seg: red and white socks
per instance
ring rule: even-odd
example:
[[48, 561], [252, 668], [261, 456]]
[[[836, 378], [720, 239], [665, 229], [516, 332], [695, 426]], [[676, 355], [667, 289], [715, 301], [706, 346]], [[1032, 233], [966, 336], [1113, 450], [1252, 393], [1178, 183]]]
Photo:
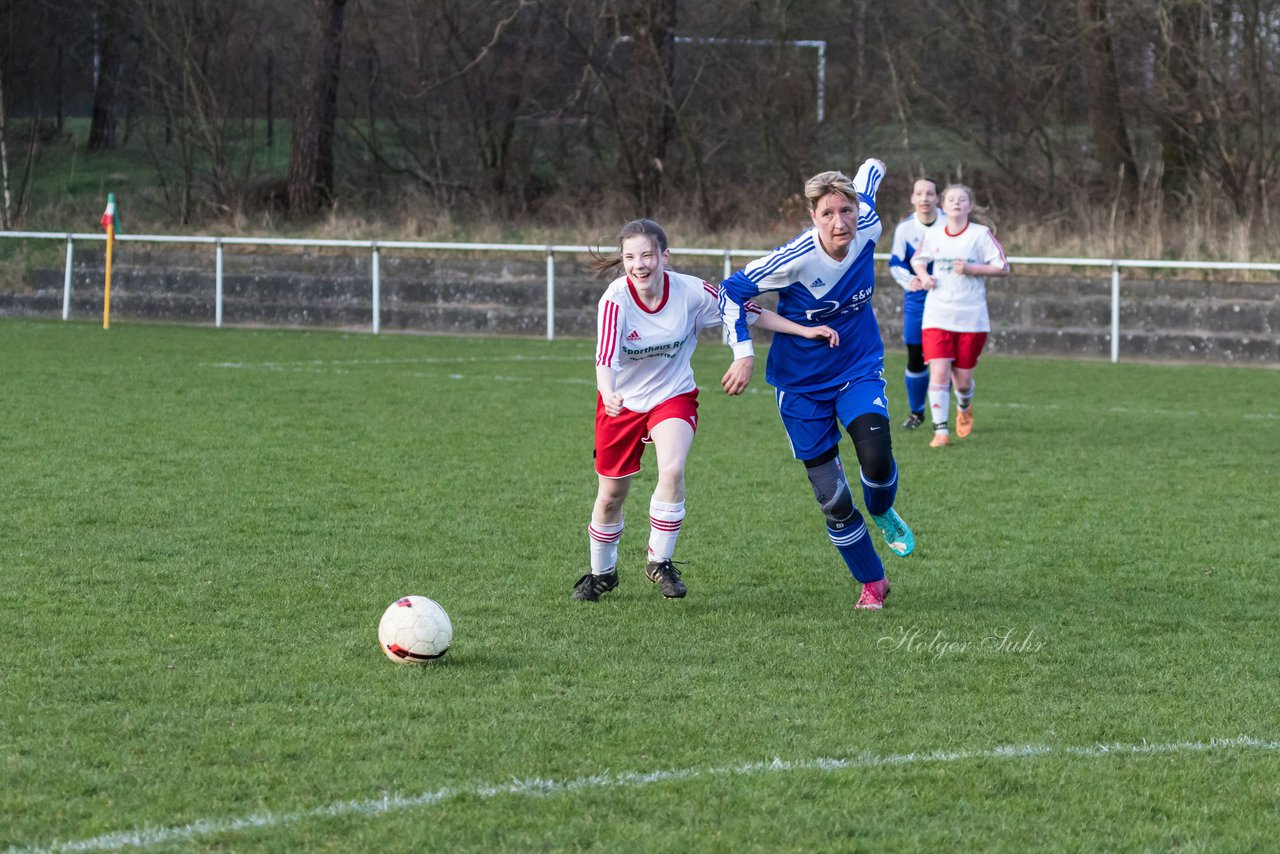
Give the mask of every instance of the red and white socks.
[[[650, 531], [648, 546], [648, 561], [671, 560], [685, 515], [685, 502], [671, 503], [651, 500], [649, 509]], [[618, 547], [625, 525], [625, 519], [614, 523], [598, 523], [592, 519], [588, 528], [590, 551], [590, 565], [592, 573], [598, 575], [614, 570], [618, 561]]]
[[617, 564], [618, 545], [625, 525], [625, 519], [609, 524], [598, 523], [592, 520], [588, 529], [590, 545], [590, 563], [592, 574], [598, 575], [613, 571]]
[[675, 546], [685, 517], [685, 505], [683, 501], [676, 503], [669, 503], [651, 499], [649, 508], [650, 528], [648, 551], [648, 561], [670, 560], [674, 553]]

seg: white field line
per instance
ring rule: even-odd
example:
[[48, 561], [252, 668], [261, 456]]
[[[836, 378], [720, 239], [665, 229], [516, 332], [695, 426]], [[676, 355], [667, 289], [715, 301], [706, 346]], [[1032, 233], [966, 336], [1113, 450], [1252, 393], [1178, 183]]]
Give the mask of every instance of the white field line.
[[604, 790], [704, 778], [750, 776], [796, 772], [836, 772], [853, 769], [892, 767], [977, 760], [1002, 760], [1055, 756], [1091, 758], [1140, 755], [1194, 753], [1224, 749], [1277, 751], [1280, 742], [1244, 737], [1173, 743], [1101, 744], [1086, 747], [1039, 745], [1005, 746], [982, 750], [941, 751], [887, 755], [864, 753], [849, 759], [770, 760], [733, 766], [598, 774], [563, 781], [534, 778], [498, 784], [439, 789], [409, 796], [388, 796], [378, 799], [339, 801], [309, 809], [290, 812], [263, 812], [231, 819], [203, 819], [182, 826], [148, 827], [71, 841], [55, 841], [46, 846], [12, 847], [4, 854], [34, 854], [46, 852], [111, 851], [188, 842], [201, 837], [230, 834], [302, 823], [315, 818], [374, 817], [394, 812], [426, 808], [457, 797], [489, 799], [507, 796], [534, 796], [551, 797], [583, 790]]

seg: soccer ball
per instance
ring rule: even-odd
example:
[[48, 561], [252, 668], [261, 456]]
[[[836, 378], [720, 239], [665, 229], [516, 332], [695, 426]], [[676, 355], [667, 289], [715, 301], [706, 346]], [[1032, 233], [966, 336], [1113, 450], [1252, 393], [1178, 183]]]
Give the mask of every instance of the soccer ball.
[[379, 622], [378, 635], [381, 648], [392, 661], [402, 664], [428, 664], [442, 657], [450, 647], [453, 633], [450, 618], [438, 603], [424, 596], [412, 595], [396, 600], [386, 609]]

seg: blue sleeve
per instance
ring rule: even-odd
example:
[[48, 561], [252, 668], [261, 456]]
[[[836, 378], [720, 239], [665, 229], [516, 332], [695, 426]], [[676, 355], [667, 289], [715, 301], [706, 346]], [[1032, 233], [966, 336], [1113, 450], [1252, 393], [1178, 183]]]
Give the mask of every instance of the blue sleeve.
[[748, 301], [760, 293], [759, 287], [747, 277], [745, 271], [739, 270], [721, 282], [719, 290], [719, 306], [723, 320], [725, 341], [733, 350], [735, 359], [754, 355], [749, 329], [750, 324], [747, 306]]
[[[904, 288], [908, 287], [915, 274], [914, 270], [909, 263], [914, 252], [913, 246], [906, 244], [900, 248], [895, 238], [894, 251], [889, 260], [889, 271], [893, 279]], [[902, 255], [897, 254], [900, 250]]]

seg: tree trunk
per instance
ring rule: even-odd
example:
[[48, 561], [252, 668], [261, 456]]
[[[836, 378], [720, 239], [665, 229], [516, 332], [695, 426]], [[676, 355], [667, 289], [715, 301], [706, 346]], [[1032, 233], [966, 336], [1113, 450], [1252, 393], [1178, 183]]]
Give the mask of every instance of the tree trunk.
[[0, 210], [0, 226], [5, 230], [9, 230], [12, 224], [11, 211], [11, 195], [9, 181], [8, 158], [6, 139], [6, 130], [3, 79], [3, 67], [0, 63], [0, 174], [3, 186], [3, 206]]
[[1164, 96], [1159, 112], [1163, 188], [1166, 194], [1177, 195], [1187, 191], [1201, 167], [1200, 145], [1205, 118], [1198, 108], [1198, 81], [1200, 45], [1199, 4], [1175, 3], [1168, 9], [1163, 30], [1163, 43], [1158, 46], [1158, 72]]
[[1111, 182], [1119, 181], [1119, 197], [1126, 208], [1132, 209], [1137, 205], [1139, 188], [1136, 159], [1130, 142], [1121, 101], [1106, 0], [1078, 0], [1077, 8], [1082, 34], [1082, 60], [1088, 103], [1088, 116], [1104, 179]]
[[314, 0], [315, 19], [307, 51], [292, 135], [291, 157], [287, 183], [287, 194], [290, 211], [297, 215], [311, 215], [332, 201], [334, 185], [334, 144], [341, 59], [342, 37], [346, 0]]
[[647, 0], [631, 17], [636, 49], [635, 79], [627, 84], [637, 98], [647, 99], [648, 109], [637, 110], [637, 122], [629, 123], [625, 131], [633, 136], [635, 155], [632, 178], [636, 200], [644, 216], [656, 215], [662, 199], [665, 161], [675, 130], [674, 98], [672, 82], [674, 77], [674, 33], [677, 23], [677, 0]]
[[107, 150], [115, 145], [116, 117], [123, 48], [122, 12], [117, 3], [101, 2], [96, 13], [97, 25], [96, 53], [98, 65], [94, 90], [91, 123], [88, 140], [88, 150], [93, 151]]

